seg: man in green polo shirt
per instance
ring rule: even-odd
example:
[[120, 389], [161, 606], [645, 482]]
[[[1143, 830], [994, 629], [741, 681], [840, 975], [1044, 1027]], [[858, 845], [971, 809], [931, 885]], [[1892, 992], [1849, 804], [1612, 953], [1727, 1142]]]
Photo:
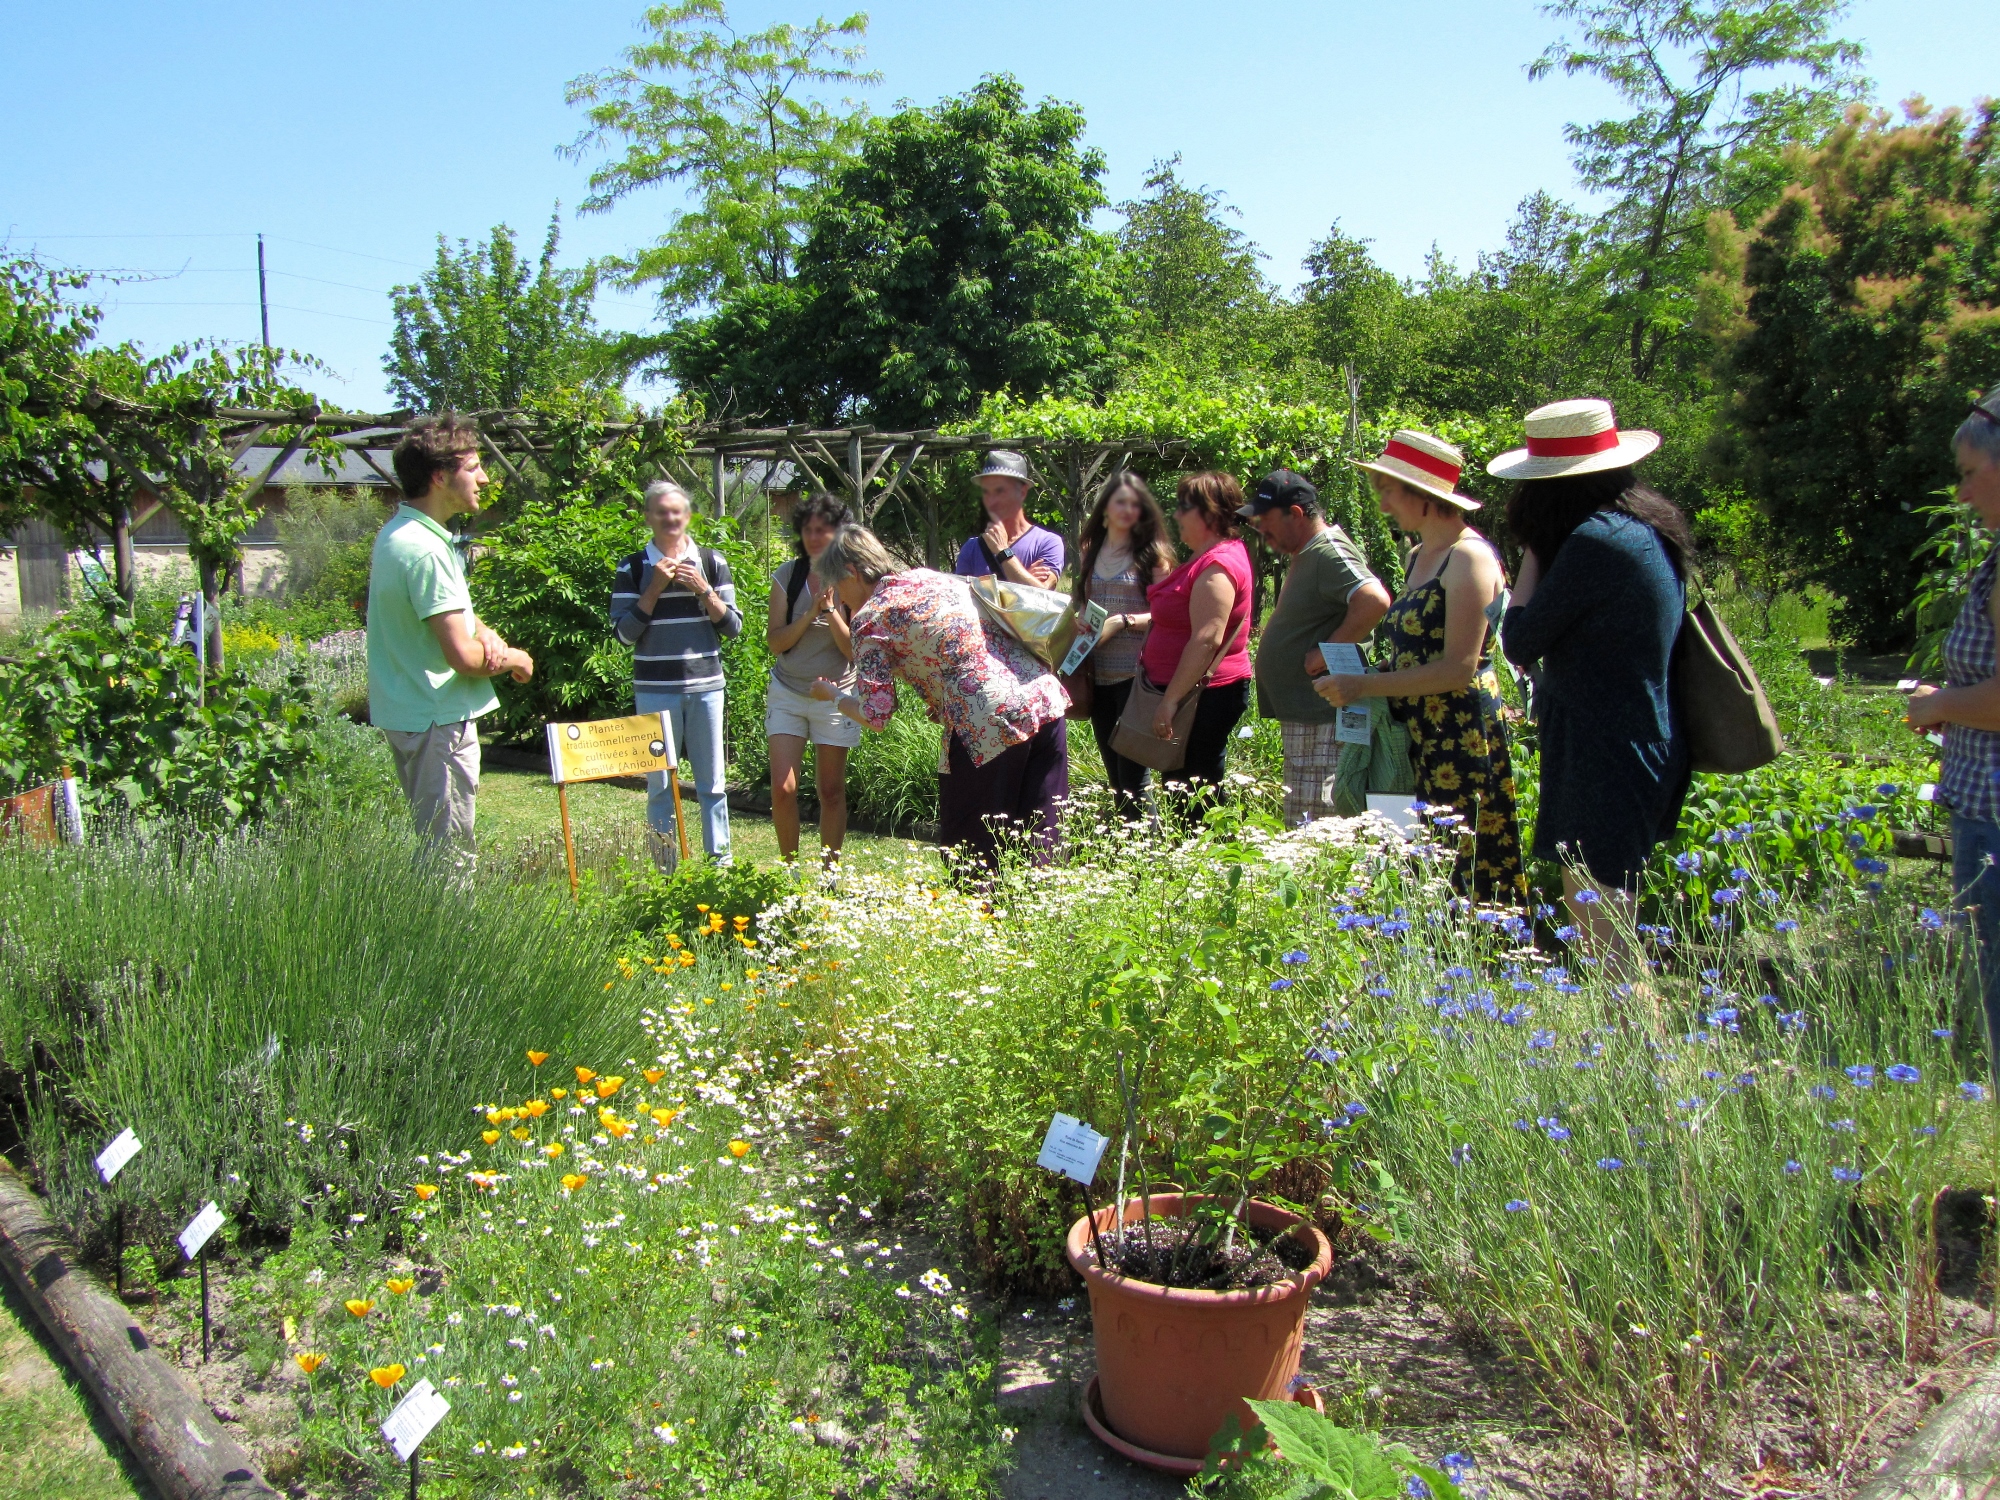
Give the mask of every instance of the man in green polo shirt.
[[503, 673], [525, 683], [535, 669], [531, 656], [508, 645], [474, 616], [461, 560], [445, 527], [451, 517], [477, 511], [485, 478], [476, 427], [449, 413], [412, 422], [391, 457], [405, 500], [380, 531], [373, 546], [367, 616], [370, 721], [385, 733], [420, 836], [446, 852], [455, 868], [469, 874], [475, 854], [474, 809], [480, 762], [476, 719], [499, 705], [490, 679]]
[[1326, 673], [1320, 643], [1364, 642], [1393, 601], [1346, 532], [1326, 521], [1312, 483], [1290, 470], [1278, 470], [1260, 481], [1248, 502], [1238, 511], [1270, 546], [1291, 559], [1277, 602], [1263, 630], [1254, 666], [1260, 716], [1279, 720], [1283, 744], [1286, 827], [1334, 815], [1333, 786], [1339, 751], [1336, 735], [1337, 708], [1314, 691], [1311, 679]]

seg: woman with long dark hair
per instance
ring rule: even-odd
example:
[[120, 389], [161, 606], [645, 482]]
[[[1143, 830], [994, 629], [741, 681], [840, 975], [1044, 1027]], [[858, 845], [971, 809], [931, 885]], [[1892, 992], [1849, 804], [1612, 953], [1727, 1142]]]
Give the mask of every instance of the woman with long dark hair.
[[1094, 602], [1108, 613], [1097, 643], [1080, 670], [1092, 674], [1092, 729], [1120, 815], [1129, 821], [1138, 819], [1144, 811], [1147, 767], [1117, 754], [1111, 742], [1128, 699], [1144, 638], [1152, 622], [1145, 591], [1172, 571], [1177, 555], [1166, 535], [1165, 518], [1149, 486], [1135, 473], [1122, 471], [1110, 480], [1082, 527], [1079, 539], [1081, 555], [1073, 593], [1078, 606]]
[[791, 516], [798, 554], [774, 572], [768, 607], [766, 640], [773, 657], [766, 718], [774, 822], [781, 861], [790, 864], [797, 856], [801, 839], [798, 792], [807, 742], [814, 746], [822, 861], [830, 869], [840, 858], [848, 817], [844, 781], [848, 752], [859, 744], [860, 725], [810, 696], [814, 682], [824, 676], [845, 690], [853, 685], [853, 649], [846, 613], [835, 593], [812, 579], [812, 563], [851, 517], [846, 503], [822, 490], [797, 503]]
[[1630, 891], [1655, 846], [1673, 833], [1691, 776], [1688, 743], [1670, 696], [1670, 661], [1686, 608], [1686, 574], [1694, 544], [1686, 519], [1670, 500], [1638, 479], [1632, 466], [1658, 448], [1656, 433], [1618, 430], [1609, 402], [1570, 400], [1543, 406], [1526, 417], [1527, 445], [1489, 463], [1488, 473], [1518, 481], [1506, 511], [1511, 534], [1523, 545], [1522, 562], [1502, 631], [1503, 649], [1517, 665], [1537, 669], [1535, 703], [1540, 729], [1540, 801], [1532, 851], [1540, 858], [1565, 860], [1565, 894], [1573, 919], [1601, 949], [1615, 947], [1615, 933], [1602, 907], [1599, 887]]

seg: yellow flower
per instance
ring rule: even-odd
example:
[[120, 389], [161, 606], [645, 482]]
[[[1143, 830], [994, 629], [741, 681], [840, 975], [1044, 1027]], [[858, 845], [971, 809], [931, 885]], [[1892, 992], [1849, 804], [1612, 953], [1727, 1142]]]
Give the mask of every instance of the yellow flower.
[[715, 1002], [712, 997], [702, 997], [702, 1003], [706, 1005], [713, 1005]]
[[748, 928], [749, 918], [746, 916], [739, 915], [732, 918], [733, 923], [739, 932]]
[[414, 1278], [392, 1278], [385, 1279], [385, 1285], [390, 1292], [399, 1296], [407, 1294], [415, 1285]]
[[568, 1090], [561, 1088], [551, 1088], [550, 1093], [552, 1098], [559, 1101], [568, 1096]]
[[614, 981], [607, 981], [603, 987], [603, 991], [610, 991], [613, 987]]
[[652, 1117], [658, 1126], [663, 1129], [669, 1127], [680, 1111], [669, 1108], [660, 1108], [652, 1111]]
[[407, 1372], [405, 1366], [399, 1363], [394, 1363], [385, 1366], [372, 1368], [369, 1372], [370, 1377], [382, 1390], [388, 1390], [402, 1380]]
[[358, 1318], [364, 1317], [372, 1311], [375, 1305], [374, 1300], [348, 1299], [344, 1304], [347, 1311]]
[[593, 1070], [579, 1065], [575, 1069], [576, 1078], [579, 1085], [587, 1085], [598, 1076]]
[[438, 1193], [438, 1186], [433, 1184], [419, 1183], [411, 1186], [419, 1201], [427, 1202]]
[[731, 1140], [727, 1148], [731, 1155], [739, 1159], [748, 1155], [751, 1149], [749, 1143], [740, 1139]]
[[669, 934], [666, 939], [670, 948], [678, 949], [684, 945], [682, 940], [677, 934]]
[[726, 992], [733, 989], [733, 984], [729, 982], [724, 982], [719, 987], [722, 991]]
[[696, 911], [706, 914], [710, 911], [710, 907], [706, 904], [696, 904]]
[[525, 1054], [533, 1067], [539, 1067], [548, 1057], [549, 1053], [529, 1049]]
[[573, 1173], [564, 1175], [561, 1179], [561, 1185], [566, 1192], [574, 1192], [585, 1186], [588, 1180], [587, 1175]]
[[295, 1357], [296, 1362], [303, 1373], [310, 1378], [325, 1361], [325, 1354], [317, 1352], [308, 1351], [299, 1353]]
[[763, 971], [756, 969], [746, 970], [745, 977], [751, 980], [758, 978]]
[[562, 1143], [553, 1143], [543, 1148], [543, 1154], [552, 1160], [561, 1156], [565, 1149]]
[[531, 1118], [539, 1118], [548, 1111], [549, 1105], [547, 1101], [540, 1099], [535, 1099], [527, 1102], [522, 1108], [522, 1112]]
[[487, 1112], [487, 1118], [490, 1124], [497, 1125], [502, 1124], [516, 1117], [517, 1112], [510, 1108], [495, 1108]]
[[532, 1133], [526, 1126], [516, 1126], [510, 1131], [510, 1135], [518, 1141], [525, 1141], [529, 1139]]
[[481, 1132], [482, 1140], [487, 1144], [491, 1145], [497, 1143], [500, 1137], [500, 1132], [497, 1130], [488, 1130]]
[[682, 953], [679, 957], [678, 963], [683, 967], [692, 967], [696, 961], [695, 957], [690, 953]]
[[632, 1133], [634, 1127], [632, 1123], [623, 1121], [618, 1121], [607, 1124], [605, 1128], [616, 1138], [621, 1139]]
[[643, 1070], [643, 1076], [648, 1084], [657, 1084], [664, 1078], [666, 1069], [658, 1067], [650, 1067]]
[[625, 1080], [620, 1076], [612, 1075], [597, 1080], [595, 1084], [595, 1092], [599, 1098], [608, 1098], [617, 1093]]

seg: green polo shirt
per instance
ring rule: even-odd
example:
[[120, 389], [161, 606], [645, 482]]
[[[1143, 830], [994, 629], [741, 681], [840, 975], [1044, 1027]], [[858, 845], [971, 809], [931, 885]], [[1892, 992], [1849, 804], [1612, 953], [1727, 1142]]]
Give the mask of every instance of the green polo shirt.
[[1375, 576], [1350, 538], [1338, 526], [1330, 526], [1315, 535], [1291, 561], [1274, 610], [1264, 627], [1257, 650], [1255, 671], [1259, 716], [1288, 722], [1316, 724], [1334, 722], [1338, 709], [1315, 692], [1303, 666], [1306, 653], [1330, 638], [1345, 620], [1349, 599], [1356, 590]]
[[413, 732], [476, 718], [499, 706], [491, 679], [461, 675], [449, 666], [428, 621], [439, 614], [472, 609], [461, 561], [445, 529], [421, 511], [404, 503], [378, 533], [372, 552], [367, 621], [370, 722], [382, 729]]

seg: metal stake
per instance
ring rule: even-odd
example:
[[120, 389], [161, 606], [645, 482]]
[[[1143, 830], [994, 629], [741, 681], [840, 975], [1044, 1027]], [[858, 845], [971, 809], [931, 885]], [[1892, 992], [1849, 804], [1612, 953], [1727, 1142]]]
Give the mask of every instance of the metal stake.
[[418, 1454], [413, 1452], [409, 1461], [409, 1500], [418, 1500], [418, 1486], [419, 1482], [418, 1473]]
[[202, 1331], [202, 1359], [205, 1364], [209, 1360], [210, 1350], [210, 1308], [206, 1250], [205, 1244], [197, 1257], [199, 1267], [200, 1283]]
[[125, 1221], [125, 1208], [121, 1198], [115, 1209], [115, 1286], [117, 1296], [122, 1300], [124, 1296], [123, 1252], [125, 1245], [126, 1226]]

